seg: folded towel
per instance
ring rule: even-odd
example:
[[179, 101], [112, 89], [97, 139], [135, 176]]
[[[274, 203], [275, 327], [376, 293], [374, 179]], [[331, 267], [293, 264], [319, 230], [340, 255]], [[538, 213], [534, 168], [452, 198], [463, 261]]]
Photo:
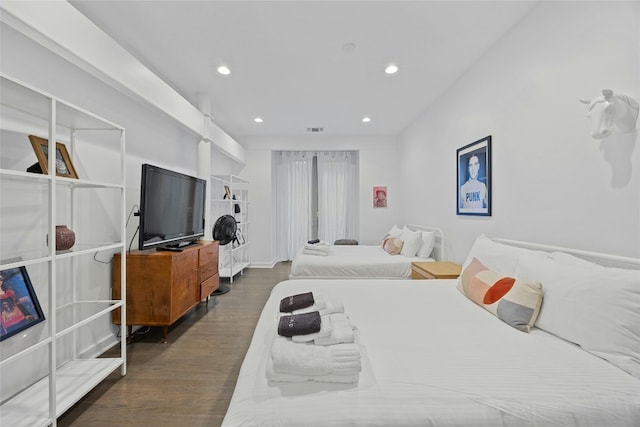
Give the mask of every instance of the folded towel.
[[276, 335], [271, 346], [271, 353], [274, 371], [281, 373], [310, 376], [314, 376], [334, 374], [339, 375], [354, 375], [359, 373], [361, 369], [361, 356], [359, 347], [356, 343], [340, 344], [328, 346], [318, 346], [311, 343], [296, 343], [288, 338]]
[[321, 326], [320, 331], [314, 333], [302, 335], [296, 335], [291, 337], [293, 342], [308, 342], [313, 341], [317, 338], [323, 337], [327, 337], [331, 335], [333, 329], [333, 325], [331, 317], [338, 314], [332, 314], [330, 315], [321, 316]]
[[335, 374], [321, 375], [300, 375], [278, 372], [274, 370], [273, 363], [273, 359], [268, 354], [266, 368], [266, 376], [267, 380], [275, 382], [288, 382], [295, 383], [313, 381], [313, 382], [334, 383], [345, 383], [347, 384], [358, 383], [359, 379], [359, 373], [344, 375]]
[[305, 248], [302, 252], [303, 254], [315, 256], [328, 256], [329, 254], [328, 250], [327, 252], [311, 250]]
[[[354, 327], [348, 317], [343, 313], [336, 313], [328, 316], [331, 322], [332, 326], [329, 334], [325, 335], [320, 335], [314, 338], [314, 343], [317, 345], [321, 345], [326, 346], [344, 343], [353, 343], [355, 340]], [[322, 316], [323, 322], [326, 316]]]
[[305, 335], [321, 331], [321, 317], [319, 311], [312, 311], [312, 312], [282, 316], [279, 320], [278, 327], [278, 334], [286, 337], [290, 337], [296, 335]]
[[344, 313], [344, 306], [341, 302], [328, 298], [323, 297], [322, 295], [314, 294], [314, 304], [308, 307], [301, 309], [292, 311], [293, 314], [298, 314], [305, 313], [313, 311], [319, 311], [320, 315], [323, 316], [335, 313]]
[[292, 311], [308, 307], [314, 304], [315, 300], [312, 292], [305, 293], [294, 295], [283, 298], [280, 302], [280, 312], [292, 312]]
[[304, 247], [305, 250], [322, 252], [329, 253], [330, 247], [328, 244], [324, 243], [320, 242], [322, 243], [312, 244], [305, 244]]

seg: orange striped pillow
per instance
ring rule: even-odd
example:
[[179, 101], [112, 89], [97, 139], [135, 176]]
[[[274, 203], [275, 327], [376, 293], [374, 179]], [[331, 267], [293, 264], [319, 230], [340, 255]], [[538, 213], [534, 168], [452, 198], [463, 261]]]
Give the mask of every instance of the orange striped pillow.
[[543, 295], [541, 284], [527, 282], [509, 277], [488, 269], [475, 257], [461, 274], [460, 291], [471, 300], [493, 314], [504, 322], [515, 328], [528, 333], [534, 325], [540, 311]]
[[400, 238], [392, 237], [388, 237], [384, 239], [382, 246], [385, 251], [391, 255], [396, 255], [400, 253], [402, 249], [404, 242]]

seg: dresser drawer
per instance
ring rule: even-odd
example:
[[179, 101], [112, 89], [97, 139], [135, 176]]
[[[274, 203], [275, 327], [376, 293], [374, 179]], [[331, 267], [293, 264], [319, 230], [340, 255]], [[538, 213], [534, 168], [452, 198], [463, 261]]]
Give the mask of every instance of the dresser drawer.
[[219, 287], [219, 276], [217, 273], [201, 283], [200, 300], [205, 299], [207, 297]]
[[210, 263], [203, 265], [200, 266], [199, 271], [200, 276], [200, 281], [202, 282], [208, 279], [214, 275], [218, 273], [218, 263], [216, 262], [214, 263]]

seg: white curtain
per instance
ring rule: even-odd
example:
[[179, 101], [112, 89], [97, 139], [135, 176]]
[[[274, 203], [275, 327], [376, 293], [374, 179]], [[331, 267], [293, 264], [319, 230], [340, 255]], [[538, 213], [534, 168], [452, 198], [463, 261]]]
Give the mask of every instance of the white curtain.
[[331, 243], [337, 239], [357, 239], [357, 210], [358, 206], [357, 187], [357, 159], [353, 152], [318, 152], [317, 157], [318, 183], [318, 238]]
[[307, 241], [311, 239], [312, 229], [312, 191], [313, 153], [301, 152], [283, 152], [276, 155], [276, 167], [277, 171], [276, 180], [277, 230], [277, 247], [279, 259], [284, 260], [292, 260]]

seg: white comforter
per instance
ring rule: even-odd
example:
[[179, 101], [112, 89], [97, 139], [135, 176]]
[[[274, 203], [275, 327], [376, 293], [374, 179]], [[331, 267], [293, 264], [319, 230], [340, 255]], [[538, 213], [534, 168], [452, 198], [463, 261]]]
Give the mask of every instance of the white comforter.
[[[454, 280], [422, 281], [352, 280], [294, 280], [281, 283], [275, 287], [264, 308], [245, 358], [223, 426], [493, 426], [635, 426], [640, 425], [640, 380], [569, 343], [537, 329], [527, 334], [510, 327], [467, 299], [456, 290]], [[270, 343], [276, 328], [275, 314], [282, 297], [310, 290], [340, 300], [358, 331], [363, 353], [363, 368], [357, 385], [309, 383], [269, 383], [265, 376], [265, 366]]]
[[372, 278], [395, 279], [407, 279], [411, 277], [411, 261], [427, 261], [416, 257], [406, 257], [402, 255], [390, 255], [378, 245], [331, 245], [329, 256], [308, 255], [300, 252], [291, 263], [290, 279], [307, 278], [323, 279], [330, 278]]

